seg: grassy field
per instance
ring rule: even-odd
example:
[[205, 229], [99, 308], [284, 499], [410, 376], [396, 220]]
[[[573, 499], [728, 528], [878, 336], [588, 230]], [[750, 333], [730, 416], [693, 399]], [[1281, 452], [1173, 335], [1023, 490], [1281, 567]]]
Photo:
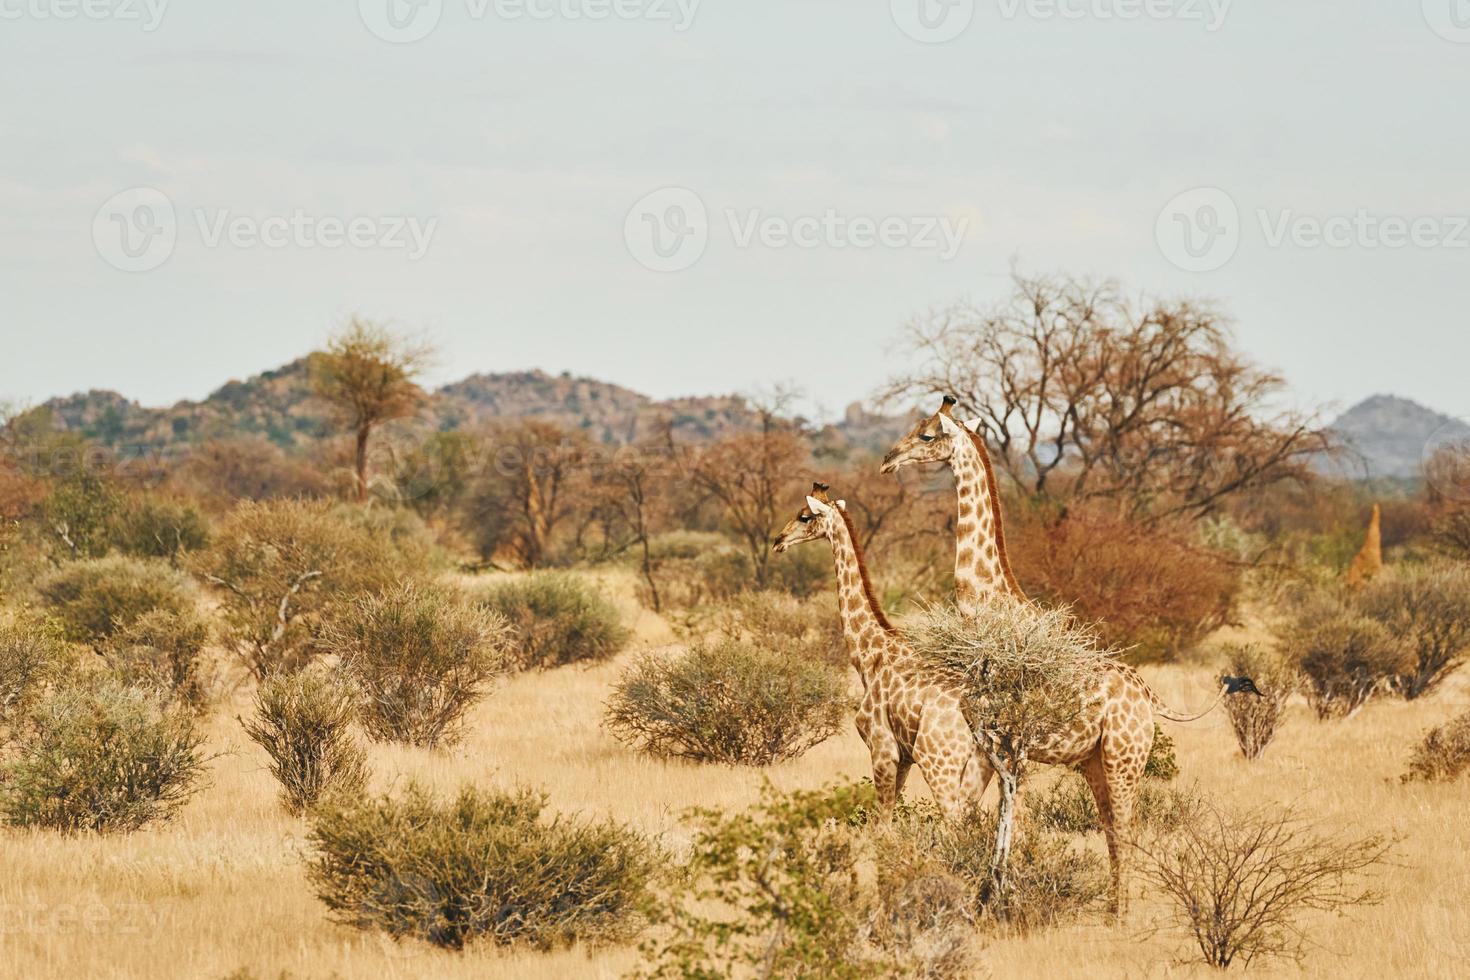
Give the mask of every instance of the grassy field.
[[[217, 708], [208, 726], [215, 760], [210, 783], [171, 824], [124, 837], [70, 839], [11, 830], [0, 835], [0, 974], [19, 977], [343, 977], [501, 977], [531, 980], [621, 976], [637, 959], [630, 949], [507, 954], [488, 947], [451, 955], [420, 944], [396, 945], [330, 922], [301, 873], [305, 823], [282, 814], [262, 753], [242, 736], [237, 720], [249, 700], [241, 692]], [[1346, 917], [1322, 917], [1309, 923], [1316, 947], [1300, 969], [1287, 962], [1251, 970], [1253, 976], [1450, 977], [1470, 975], [1470, 786], [1401, 786], [1397, 779], [1409, 750], [1425, 729], [1470, 706], [1470, 685], [1460, 678], [1421, 704], [1385, 699], [1346, 723], [1320, 723], [1296, 704], [1278, 740], [1256, 764], [1241, 761], [1222, 713], [1189, 725], [1168, 725], [1186, 781], [1222, 802], [1292, 802], [1332, 827], [1399, 834], [1394, 863], [1378, 878], [1384, 902]], [[558, 810], [614, 815], [678, 848], [687, 838], [679, 813], [694, 804], [737, 807], [754, 801], [765, 778], [781, 788], [809, 787], [867, 775], [866, 749], [850, 730], [794, 762], [759, 771], [655, 762], [632, 754], [600, 730], [601, 705], [623, 662], [638, 651], [674, 642], [668, 625], [623, 599], [638, 639], [617, 663], [514, 677], [475, 710], [467, 738], [447, 753], [373, 747], [376, 789], [386, 789], [410, 779], [448, 788], [464, 782], [541, 787]], [[1120, 927], [1093, 921], [1029, 938], [995, 941], [982, 953], [983, 975], [1033, 977], [1206, 976], [1213, 972], [1188, 963], [1184, 936], [1164, 921], [1166, 909], [1135, 882], [1133, 908]], [[1211, 671], [1204, 665], [1145, 668], [1149, 681], [1176, 707], [1195, 707], [1211, 697]], [[925, 792], [916, 777], [909, 792]]]

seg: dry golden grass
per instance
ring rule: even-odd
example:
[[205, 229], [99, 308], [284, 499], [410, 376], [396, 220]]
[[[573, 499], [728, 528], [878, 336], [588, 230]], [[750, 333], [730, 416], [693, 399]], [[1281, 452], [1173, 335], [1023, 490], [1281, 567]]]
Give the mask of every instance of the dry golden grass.
[[[34, 977], [209, 978], [243, 969], [260, 978], [494, 977], [559, 980], [621, 976], [637, 959], [630, 949], [513, 954], [483, 947], [455, 955], [416, 944], [398, 946], [330, 922], [304, 880], [301, 857], [305, 824], [282, 813], [262, 753], [244, 738], [234, 717], [247, 709], [242, 692], [217, 710], [208, 726], [216, 759], [211, 782], [172, 824], [126, 837], [65, 839], [46, 833], [0, 831], [0, 975]], [[1464, 677], [1425, 702], [1375, 702], [1350, 722], [1318, 723], [1298, 704], [1262, 760], [1242, 762], [1222, 712], [1190, 725], [1169, 725], [1186, 781], [1225, 803], [1293, 802], [1329, 826], [1402, 835], [1394, 862], [1380, 877], [1384, 904], [1310, 923], [1317, 943], [1301, 971], [1285, 962], [1252, 971], [1253, 975], [1330, 977], [1466, 976], [1470, 962], [1470, 785], [1403, 786], [1396, 782], [1410, 748], [1427, 728], [1466, 708], [1470, 694]], [[677, 846], [687, 837], [678, 814], [693, 805], [740, 806], [755, 800], [764, 778], [785, 789], [866, 776], [866, 749], [850, 730], [793, 762], [758, 772], [644, 760], [615, 742], [599, 728], [602, 703], [620, 665], [516, 676], [475, 711], [465, 741], [445, 753], [372, 747], [377, 790], [413, 779], [448, 788], [465, 781], [542, 787], [557, 809], [616, 816]], [[1188, 963], [1184, 938], [1169, 926], [1150, 932], [1166, 909], [1135, 882], [1133, 909], [1121, 928], [1097, 921], [1031, 937], [992, 942], [982, 955], [985, 974], [1000, 977], [1203, 977], [1212, 971]], [[1211, 697], [1210, 672], [1203, 666], [1144, 668], [1149, 679], [1172, 705], [1190, 709]], [[668, 626], [624, 600], [630, 617], [637, 617], [635, 648], [672, 643]], [[925, 792], [916, 777], [909, 792]]]

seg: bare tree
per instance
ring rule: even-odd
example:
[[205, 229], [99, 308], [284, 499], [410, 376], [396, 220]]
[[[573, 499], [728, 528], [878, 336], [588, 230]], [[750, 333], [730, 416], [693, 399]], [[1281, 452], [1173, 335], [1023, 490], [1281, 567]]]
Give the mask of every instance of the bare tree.
[[758, 407], [760, 414], [759, 431], [727, 437], [703, 449], [686, 449], [680, 458], [692, 484], [719, 505], [729, 526], [743, 544], [752, 563], [757, 585], [764, 587], [769, 583], [771, 554], [770, 541], [785, 520], [789, 503], [809, 481], [803, 468], [808, 459], [807, 443], [798, 428], [778, 413], [787, 403], [786, 395]]
[[1144, 876], [1173, 901], [1176, 914], [1193, 939], [1206, 963], [1224, 969], [1238, 960], [1248, 966], [1258, 957], [1286, 956], [1299, 958], [1308, 940], [1299, 920], [1308, 911], [1333, 911], [1375, 903], [1379, 896], [1357, 882], [1360, 875], [1384, 861], [1391, 842], [1380, 834], [1345, 839], [1320, 834], [1291, 810], [1264, 810], [1233, 816], [1207, 804], [1201, 813], [1172, 834], [1145, 847]]
[[502, 547], [509, 549], [520, 563], [530, 567], [542, 566], [552, 557], [555, 537], [578, 505], [578, 490], [585, 487], [586, 436], [545, 421], [532, 419], [497, 427], [486, 438], [484, 465], [472, 490], [465, 520], [481, 552], [489, 559]]
[[312, 381], [317, 394], [333, 405], [354, 436], [355, 498], [364, 503], [368, 493], [368, 446], [373, 431], [387, 421], [406, 416], [418, 406], [425, 395], [416, 382], [433, 350], [428, 345], [411, 343], [379, 325], [354, 317], [348, 325], [330, 339], [326, 350], [312, 355]]
[[1210, 304], [1192, 301], [1148, 302], [1138, 309], [1123, 298], [1115, 284], [1014, 274], [1012, 296], [990, 309], [961, 304], [909, 323], [905, 336], [919, 367], [890, 381], [884, 395], [889, 400], [951, 393], [982, 422], [985, 435], [997, 449], [996, 462], [1025, 492], [1044, 498], [1113, 497], [1124, 500], [1137, 515], [1207, 514], [1236, 491], [1305, 476], [1308, 457], [1327, 448], [1326, 438], [1307, 416], [1268, 408], [1284, 386], [1281, 379], [1250, 364], [1232, 348], [1226, 320]]
[[662, 604], [654, 572], [651, 542], [655, 527], [668, 509], [667, 492], [674, 475], [667, 424], [662, 437], [656, 436], [637, 445], [621, 448], [596, 469], [591, 481], [598, 497], [597, 508], [604, 516], [609, 527], [617, 527], [626, 537], [623, 546], [639, 549], [640, 571], [648, 588], [651, 608], [660, 613]]

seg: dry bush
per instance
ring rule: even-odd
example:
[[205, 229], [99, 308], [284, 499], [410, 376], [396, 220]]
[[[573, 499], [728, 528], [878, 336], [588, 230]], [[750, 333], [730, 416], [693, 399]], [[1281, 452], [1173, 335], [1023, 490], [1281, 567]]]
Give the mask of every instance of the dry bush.
[[932, 609], [909, 625], [907, 633], [917, 653], [936, 668], [961, 678], [966, 686], [964, 709], [999, 783], [1000, 799], [988, 903], [1002, 920], [1010, 914], [1008, 869], [1015, 830], [1017, 792], [1031, 752], [1076, 720], [1109, 655], [1095, 646], [1093, 634], [1074, 625], [1064, 611], [1040, 611], [1026, 604], [1005, 602], [993, 604], [978, 616], [968, 616], [951, 607]]
[[1410, 644], [1414, 659], [1413, 665], [1393, 678], [1394, 689], [1411, 701], [1433, 690], [1463, 662], [1463, 656], [1470, 647], [1470, 569], [1461, 563], [1438, 562], [1424, 565], [1397, 566], [1376, 577], [1357, 597], [1357, 604], [1364, 612]]
[[1335, 912], [1374, 903], [1378, 896], [1358, 883], [1359, 876], [1381, 864], [1389, 851], [1389, 841], [1381, 835], [1353, 837], [1323, 835], [1291, 810], [1263, 810], [1231, 815], [1208, 805], [1192, 820], [1144, 845], [1143, 875], [1171, 900], [1177, 920], [1192, 937], [1204, 962], [1222, 969], [1237, 961], [1248, 966], [1258, 958], [1281, 956], [1299, 957], [1308, 941], [1300, 921], [1308, 912]]
[[210, 681], [208, 667], [201, 656], [210, 636], [210, 626], [193, 608], [183, 610], [155, 609], [143, 614], [107, 639], [102, 652], [124, 683], [153, 692], [165, 701], [176, 700], [196, 710], [202, 709], [208, 705]]
[[1413, 660], [1404, 639], [1390, 632], [1385, 626], [1340, 603], [1318, 597], [1311, 600], [1279, 634], [1285, 656], [1303, 676], [1306, 698], [1320, 719], [1351, 717], [1372, 697], [1389, 687], [1393, 679], [1406, 671]]
[[192, 497], [209, 502], [213, 506], [223, 508], [242, 500], [257, 500], [323, 497], [328, 493], [328, 482], [322, 471], [315, 466], [313, 459], [305, 456], [289, 456], [280, 448], [263, 437], [241, 436], [237, 438], [207, 441], [192, 449], [170, 476], [170, 486]]
[[839, 731], [848, 709], [845, 675], [826, 664], [730, 641], [696, 646], [676, 656], [647, 655], [638, 660], [621, 675], [607, 704], [606, 725], [619, 740], [654, 755], [701, 761], [760, 766], [797, 757]]
[[548, 668], [574, 663], [604, 660], [618, 653], [632, 635], [621, 623], [617, 609], [592, 584], [574, 574], [562, 572], [537, 572], [491, 583], [476, 595], [478, 604], [502, 616], [514, 628], [517, 665], [523, 669]]
[[196, 571], [216, 587], [222, 606], [226, 636], [240, 658], [259, 680], [279, 671], [297, 671], [317, 655], [321, 631], [332, 610], [343, 596], [380, 589], [416, 575], [422, 570], [387, 539], [375, 536], [358, 521], [327, 503], [297, 500], [240, 503], [221, 523], [211, 549], [190, 559]]
[[209, 531], [205, 518], [194, 506], [184, 501], [152, 493], [138, 493], [122, 498], [111, 518], [108, 536], [113, 548], [121, 553], [138, 557], [167, 559], [175, 561], [186, 553], [200, 550], [208, 545]]
[[162, 707], [144, 692], [104, 677], [53, 691], [34, 705], [17, 727], [15, 751], [0, 768], [0, 806], [10, 824], [40, 826], [66, 832], [133, 831], [151, 822], [166, 819], [187, 802], [203, 774], [206, 762], [200, 750], [204, 736], [195, 729], [192, 714], [182, 707]]
[[37, 616], [21, 612], [0, 609], [0, 724], [6, 724], [25, 711], [44, 691], [47, 684], [67, 674], [75, 659], [59, 625]]
[[659, 859], [647, 840], [615, 823], [591, 823], [568, 817], [542, 819], [546, 798], [526, 789], [513, 794], [464, 788], [453, 800], [440, 800], [412, 785], [399, 799], [385, 798], [319, 810], [309, 838], [316, 851], [307, 873], [320, 898], [341, 922], [361, 928], [382, 930], [396, 939], [413, 938], [456, 950], [478, 939], [499, 945], [522, 944], [543, 949], [578, 944], [594, 945], [627, 937], [639, 923]]
[[373, 739], [431, 747], [456, 739], [466, 710], [485, 696], [488, 684], [506, 669], [512, 633], [504, 618], [440, 589], [407, 583], [376, 594], [360, 596], [340, 610], [324, 639], [361, 695], [363, 725]]
[[1227, 645], [1225, 649], [1227, 669], [1231, 675], [1251, 678], [1260, 692], [1260, 697], [1226, 697], [1224, 705], [1242, 755], [1248, 760], [1258, 758], [1273, 739], [1285, 713], [1287, 704], [1299, 683], [1298, 673], [1278, 654], [1249, 645]]
[[805, 661], [844, 667], [848, 664], [847, 648], [840, 617], [829, 596], [818, 599], [800, 599], [786, 593], [767, 590], [740, 594], [718, 608], [713, 618], [715, 629], [725, 638], [770, 651], [779, 651]]
[[185, 577], [162, 562], [115, 556], [68, 563], [40, 581], [37, 588], [41, 598], [72, 641], [100, 645], [147, 613], [158, 609], [182, 615], [194, 606], [193, 590]]
[[1062, 518], [1052, 519], [1039, 509], [1012, 508], [1016, 516], [1013, 532], [1007, 535], [1013, 569], [1027, 594], [1050, 603], [1068, 606], [1079, 620], [1095, 624], [1099, 638], [1106, 645], [1130, 649], [1130, 656], [1139, 660], [1167, 659], [1186, 649], [1229, 620], [1242, 584], [1240, 572], [1227, 556], [1204, 545], [1192, 523], [1168, 522], [1144, 525], [1101, 505], [1072, 507]]
[[1453, 781], [1470, 769], [1470, 713], [1465, 713], [1445, 724], [1432, 729], [1415, 748], [1409, 762], [1407, 771], [1402, 778], [1404, 782], [1423, 781]]
[[269, 769], [281, 785], [282, 805], [293, 814], [299, 814], [327, 799], [342, 800], [360, 797], [368, 776], [365, 751], [349, 731], [356, 714], [352, 691], [345, 683], [322, 671], [308, 669], [295, 674], [274, 676], [261, 683], [256, 695], [254, 717], [243, 725], [248, 736], [265, 750], [271, 759]]

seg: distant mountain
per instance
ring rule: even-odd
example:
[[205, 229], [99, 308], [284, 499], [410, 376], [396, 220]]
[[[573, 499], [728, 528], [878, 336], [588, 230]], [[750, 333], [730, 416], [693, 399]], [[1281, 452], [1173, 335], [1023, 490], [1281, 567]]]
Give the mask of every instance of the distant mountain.
[[1390, 395], [1375, 395], [1350, 408], [1327, 428], [1345, 448], [1324, 469], [1352, 478], [1418, 479], [1421, 475], [1426, 446], [1434, 442], [1470, 439], [1470, 425], [1404, 398]]
[[[589, 378], [535, 371], [474, 375], [432, 391], [419, 416], [433, 427], [443, 429], [473, 428], [498, 421], [535, 418], [586, 432], [596, 443], [625, 444], [658, 432], [667, 420], [680, 442], [702, 442], [758, 427], [761, 414], [739, 396], [724, 395], [657, 400], [618, 385]], [[44, 402], [59, 427], [76, 431], [104, 444], [137, 452], [173, 454], [206, 440], [247, 434], [264, 436], [285, 449], [305, 449], [335, 431], [330, 408], [313, 395], [305, 358], [241, 381], [230, 381], [201, 401], [182, 401], [166, 408], [147, 408], [113, 391], [95, 390]], [[818, 429], [818, 444], [823, 451], [840, 455], [855, 449], [881, 451], [908, 426], [908, 419], [869, 414], [856, 402], [838, 423]]]

